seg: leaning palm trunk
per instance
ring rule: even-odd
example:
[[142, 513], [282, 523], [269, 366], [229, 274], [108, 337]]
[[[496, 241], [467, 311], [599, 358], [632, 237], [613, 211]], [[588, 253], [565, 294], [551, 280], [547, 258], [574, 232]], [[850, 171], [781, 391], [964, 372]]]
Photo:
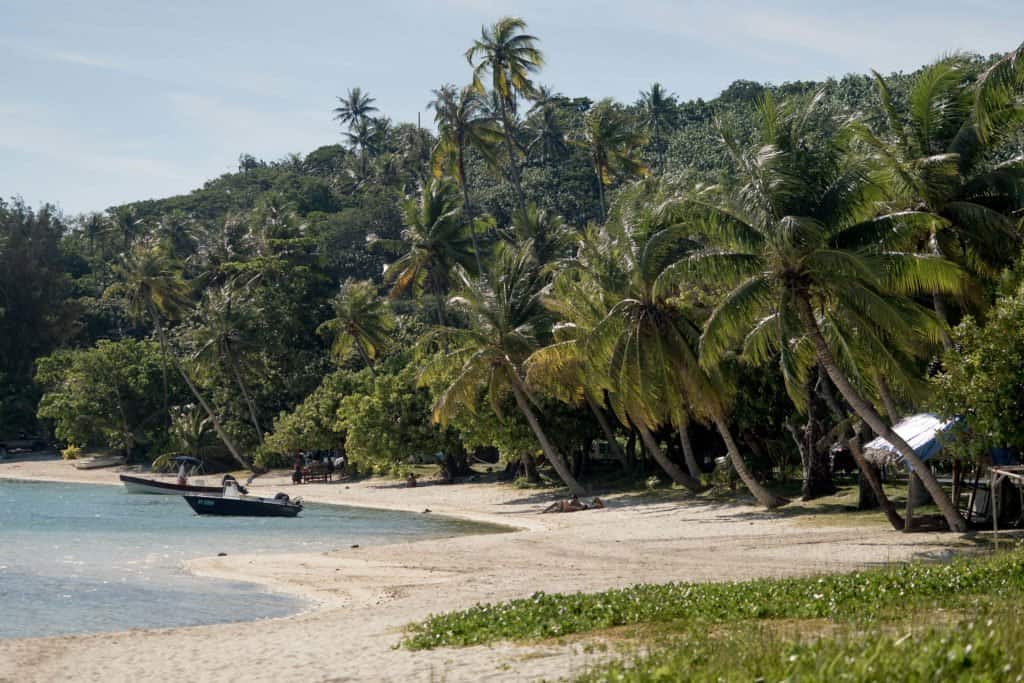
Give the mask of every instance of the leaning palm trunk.
[[574, 495], [585, 495], [586, 491], [575, 479], [562, 457], [548, 439], [531, 408], [522, 383], [514, 369], [508, 368], [511, 381], [511, 388], [518, 406], [538, 440], [545, 455], [556, 471], [560, 478]]
[[737, 473], [744, 484], [759, 503], [769, 509], [780, 507], [790, 502], [787, 498], [778, 496], [757, 481], [747, 467], [740, 454], [728, 424], [723, 417], [716, 415], [713, 420], [725, 443], [730, 460]]
[[508, 108], [504, 97], [499, 97], [503, 127], [504, 139], [508, 157], [510, 176], [520, 210], [525, 210], [525, 200], [521, 185], [518, 164], [516, 160], [512, 137], [513, 136]]
[[[180, 364], [175, 355], [169, 354], [172, 362], [201, 406], [207, 414], [211, 421], [218, 436], [238, 463], [242, 465], [245, 469], [252, 470], [252, 464], [238, 452], [237, 448], [224, 430], [219, 419], [193, 383], [188, 374]], [[162, 326], [155, 312], [151, 311], [161, 345], [166, 348], [166, 340]]]
[[896, 425], [900, 420], [900, 416], [890, 388], [881, 371], [876, 374], [877, 386], [882, 403], [888, 415], [892, 425]]
[[678, 434], [686, 465], [689, 472], [690, 476], [699, 481], [702, 473], [696, 460], [689, 434], [688, 422], [684, 421], [678, 428]]
[[699, 493], [702, 489], [700, 481], [690, 476], [670, 460], [666, 456], [658, 444], [646, 423], [634, 417], [632, 420], [639, 430], [645, 446], [652, 457], [674, 482], [684, 486], [694, 493]]
[[457, 158], [457, 163], [461, 189], [463, 194], [463, 208], [469, 225], [475, 260], [478, 272], [478, 276], [483, 277], [483, 270], [480, 258], [480, 254], [473, 211], [470, 199], [468, 180], [465, 170], [463, 143], [460, 139], [458, 143]]
[[372, 377], [376, 378], [377, 374], [373, 363], [366, 351], [361, 341], [357, 339], [355, 342], [355, 346], [359, 355], [365, 364], [369, 368]]
[[967, 531], [967, 524], [939, 483], [934, 474], [927, 468], [907, 442], [894, 431], [868, 401], [863, 398], [840, 369], [819, 327], [806, 294], [799, 294], [795, 297], [798, 313], [814, 347], [818, 360], [836, 387], [853, 410], [877, 434], [893, 445], [900, 454], [919, 477], [945, 518], [951, 530], [961, 533]]
[[230, 362], [234, 376], [249, 410], [251, 420], [255, 430], [259, 444], [263, 446], [263, 435], [261, 427], [258, 420], [255, 404], [248, 391], [245, 383], [241, 375], [237, 362], [237, 358], [231, 353]]
[[855, 435], [848, 442], [851, 453], [860, 470], [862, 475], [868, 483], [875, 497], [893, 528], [898, 531], [904, 530], [905, 526], [904, 520], [900, 516], [892, 502], [885, 493], [879, 477], [864, 457], [861, 449], [859, 436]]

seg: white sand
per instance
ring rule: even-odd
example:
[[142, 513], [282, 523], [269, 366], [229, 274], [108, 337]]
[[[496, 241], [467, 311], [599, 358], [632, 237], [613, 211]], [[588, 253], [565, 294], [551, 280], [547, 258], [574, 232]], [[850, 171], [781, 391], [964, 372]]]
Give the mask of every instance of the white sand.
[[[198, 627], [0, 641], [0, 681], [246, 680], [251, 681], [520, 681], [567, 676], [580, 672], [603, 655], [585, 652], [580, 644], [511, 645], [413, 652], [396, 648], [405, 624], [433, 613], [545, 591], [591, 591], [641, 582], [722, 580], [838, 571], [911, 558], [944, 557], [963, 540], [951, 534], [900, 534], [880, 525], [856, 528], [824, 526], [770, 514], [753, 507], [689, 501], [684, 497], [611, 496], [606, 509], [567, 514], [538, 514], [554, 497], [501, 484], [428, 485], [410, 489], [386, 480], [293, 486], [285, 474], [262, 476], [251, 490], [265, 495], [281, 490], [316, 501], [451, 515], [514, 526], [515, 532], [332, 551], [324, 553], [203, 558], [187, 565], [198, 575], [251, 581], [316, 601], [317, 608], [289, 618]], [[65, 462], [53, 461], [0, 462], [0, 478], [116, 483], [116, 470], [78, 471]]]

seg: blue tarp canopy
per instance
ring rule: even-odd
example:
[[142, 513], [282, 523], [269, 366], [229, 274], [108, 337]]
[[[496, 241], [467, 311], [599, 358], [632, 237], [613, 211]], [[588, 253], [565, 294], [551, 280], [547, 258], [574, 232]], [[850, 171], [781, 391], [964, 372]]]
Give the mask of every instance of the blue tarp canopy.
[[[908, 417], [893, 426], [894, 431], [907, 442], [922, 461], [926, 461], [940, 451], [942, 446], [938, 435], [956, 421], [954, 420], [944, 420], [932, 414], [922, 413]], [[903, 459], [894, 446], [882, 437], [877, 437], [865, 445], [865, 456], [875, 464], [900, 463]]]

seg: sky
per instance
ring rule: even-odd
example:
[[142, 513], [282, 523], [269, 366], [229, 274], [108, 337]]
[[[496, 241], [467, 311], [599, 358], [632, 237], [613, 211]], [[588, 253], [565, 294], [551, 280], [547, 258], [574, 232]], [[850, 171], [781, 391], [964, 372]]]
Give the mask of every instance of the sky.
[[1005, 52], [1024, 42], [1024, 0], [868, 0], [714, 1], [633, 0], [624, 3], [595, 0], [366, 0], [0, 0], [0, 197], [21, 196], [29, 205], [52, 202], [69, 214], [101, 210], [118, 203], [185, 193], [234, 168], [242, 152], [268, 161], [340, 141], [340, 129], [330, 114], [337, 97], [356, 85], [370, 92], [381, 111], [396, 121], [431, 121], [426, 106], [432, 90], [445, 83], [466, 84], [471, 70], [463, 55], [484, 25], [508, 14], [523, 17], [540, 41], [547, 63], [537, 81], [569, 96], [612, 97], [630, 103], [655, 80], [684, 99], [713, 98], [735, 79], [773, 82], [816, 80], [848, 73], [909, 71], [952, 51]]

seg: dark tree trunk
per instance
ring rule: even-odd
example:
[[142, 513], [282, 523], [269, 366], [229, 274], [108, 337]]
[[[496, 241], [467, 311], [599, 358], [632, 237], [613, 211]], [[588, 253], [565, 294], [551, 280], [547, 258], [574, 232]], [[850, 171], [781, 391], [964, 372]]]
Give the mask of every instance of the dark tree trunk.
[[541, 427], [533, 410], [530, 406], [525, 387], [515, 369], [507, 366], [512, 391], [518, 406], [538, 440], [547, 459], [555, 469], [560, 478], [573, 494], [581, 496], [586, 494], [586, 490], [573, 476], [562, 456], [550, 441]]
[[255, 404], [249, 393], [238, 366], [237, 360], [232, 350], [229, 349], [230, 362], [234, 376], [242, 394], [250, 414], [250, 418], [254, 427], [257, 437], [258, 443], [262, 446], [264, 442], [262, 430], [258, 418]]
[[897, 512], [895, 507], [885, 494], [882, 484], [877, 474], [877, 469], [863, 457], [859, 437], [855, 435], [848, 443], [852, 454], [861, 471], [861, 476], [866, 479], [876, 499], [881, 506], [887, 518], [894, 529], [901, 532], [905, 527], [904, 521]]
[[533, 455], [529, 453], [523, 453], [520, 457], [520, 461], [525, 479], [532, 484], [536, 484], [540, 483], [540, 478]]
[[726, 445], [728, 456], [736, 472], [744, 484], [759, 503], [769, 509], [773, 509], [788, 504], [789, 500], [773, 493], [755, 479], [742, 459], [728, 424], [724, 418], [716, 415], [715, 420], [716, 426]]
[[638, 427], [645, 446], [651, 456], [675, 483], [682, 485], [694, 493], [699, 493], [702, 489], [700, 481], [690, 476], [668, 458], [655, 439], [648, 426], [640, 420], [634, 419], [634, 423]]
[[689, 434], [689, 426], [688, 421], [684, 421], [678, 428], [678, 434], [684, 457], [684, 461], [691, 477], [699, 481], [701, 477], [701, 472], [695, 456]]

